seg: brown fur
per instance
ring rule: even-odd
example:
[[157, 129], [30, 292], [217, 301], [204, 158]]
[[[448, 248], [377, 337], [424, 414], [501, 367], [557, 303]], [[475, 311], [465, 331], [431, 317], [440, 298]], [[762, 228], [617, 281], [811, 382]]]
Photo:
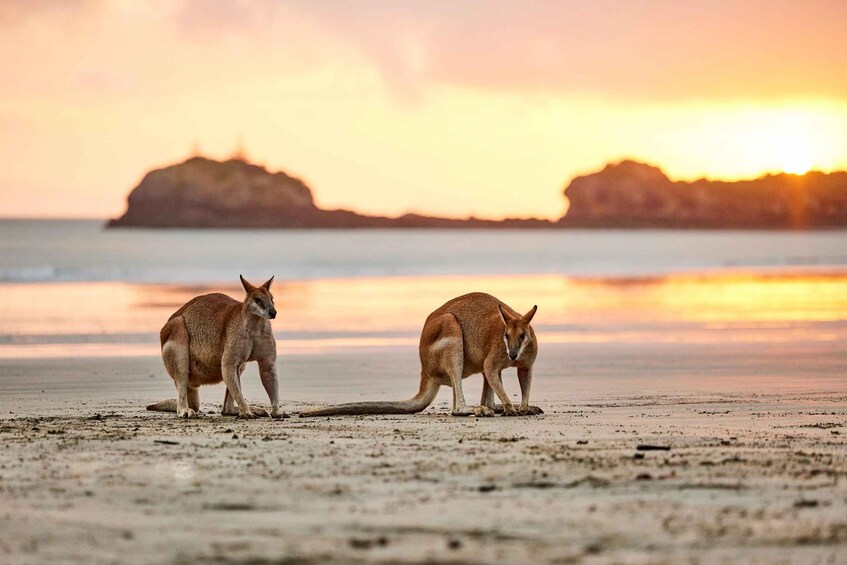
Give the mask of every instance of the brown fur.
[[[494, 297], [483, 293], [471, 293], [451, 300], [430, 314], [423, 327], [419, 348], [421, 363], [421, 380], [418, 394], [406, 401], [390, 402], [360, 402], [337, 405], [302, 412], [299, 416], [315, 416], [373, 414], [400, 414], [420, 412], [432, 403], [441, 385], [453, 387], [453, 415], [492, 416], [498, 407], [494, 403], [495, 393], [502, 403], [502, 411], [506, 416], [542, 414], [542, 410], [529, 404], [532, 369], [537, 353], [537, 341], [530, 323], [537, 306], [523, 316]], [[467, 406], [462, 389], [462, 378], [481, 372], [485, 378], [480, 406]], [[502, 385], [501, 371], [516, 366], [522, 394], [521, 405], [516, 408], [509, 399]]]
[[148, 410], [174, 412], [180, 417], [191, 418], [199, 415], [199, 386], [224, 382], [227, 388], [222, 413], [247, 418], [268, 414], [264, 409], [249, 406], [244, 399], [240, 384], [240, 377], [247, 362], [258, 361], [261, 380], [271, 402], [270, 416], [280, 416], [276, 367], [276, 345], [269, 320], [277, 316], [270, 290], [273, 277], [261, 286], [255, 287], [241, 277], [242, 284], [247, 294], [243, 303], [220, 293], [203, 295], [192, 299], [173, 314], [160, 332], [163, 361], [176, 386], [178, 397], [147, 406]]

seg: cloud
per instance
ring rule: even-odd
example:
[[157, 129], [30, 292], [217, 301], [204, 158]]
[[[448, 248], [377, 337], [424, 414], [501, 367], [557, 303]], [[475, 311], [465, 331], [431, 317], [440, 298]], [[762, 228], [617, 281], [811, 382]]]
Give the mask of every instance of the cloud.
[[650, 0], [640, 2], [598, 1], [492, 0], [383, 2], [379, 1], [294, 0], [281, 9], [277, 3], [263, 1], [249, 2], [188, 2], [180, 17], [187, 29], [247, 34], [279, 25], [281, 19], [299, 19], [326, 31], [367, 56], [393, 88], [407, 92], [442, 84], [505, 91], [527, 91], [634, 98], [670, 98], [828, 96], [847, 96], [847, 75], [836, 70], [847, 67], [847, 3], [829, 0], [801, 3], [780, 0], [689, 2]]
[[31, 18], [58, 17], [65, 17], [91, 11], [97, 8], [100, 3], [95, 0], [0, 0], [0, 28], [21, 24]]
[[319, 0], [185, 0], [153, 5], [103, 0], [32, 0], [25, 2], [0, 0], [0, 26], [36, 18], [81, 17], [92, 19], [102, 12], [149, 11], [163, 16], [160, 25], [177, 31], [187, 49], [230, 43], [252, 57], [243, 64], [253, 64], [257, 56], [312, 61], [347, 60], [353, 53], [371, 64], [394, 92], [409, 96], [435, 86], [446, 85], [503, 92], [527, 92], [555, 96], [595, 96], [635, 100], [821, 97], [847, 97], [847, 36], [847, 2], [832, 0], [805, 2], [773, 0], [679, 2], [674, 0], [644, 0], [639, 2], [563, 0], [409, 0], [404, 2]]

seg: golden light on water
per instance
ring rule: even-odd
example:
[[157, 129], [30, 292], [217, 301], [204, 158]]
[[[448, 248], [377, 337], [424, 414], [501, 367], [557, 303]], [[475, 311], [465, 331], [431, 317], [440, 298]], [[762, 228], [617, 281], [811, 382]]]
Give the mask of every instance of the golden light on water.
[[[339, 279], [278, 282], [275, 294], [282, 315], [274, 324], [281, 354], [314, 353], [354, 348], [405, 347], [414, 353], [425, 316], [445, 301], [460, 294], [485, 289], [520, 311], [540, 305], [534, 324], [542, 341], [550, 343], [622, 343], [683, 342], [688, 343], [809, 341], [826, 342], [847, 338], [847, 276], [819, 274], [767, 275], [727, 271], [710, 274], [647, 278], [577, 279], [560, 276], [458, 276]], [[0, 334], [12, 336], [0, 348], [0, 357], [39, 356], [158, 355], [158, 332], [164, 320], [185, 301], [205, 291], [220, 290], [234, 297], [241, 296], [241, 288], [173, 287], [116, 283], [40, 284], [37, 304], [26, 299], [31, 293], [30, 285], [6, 284], [0, 306]]]

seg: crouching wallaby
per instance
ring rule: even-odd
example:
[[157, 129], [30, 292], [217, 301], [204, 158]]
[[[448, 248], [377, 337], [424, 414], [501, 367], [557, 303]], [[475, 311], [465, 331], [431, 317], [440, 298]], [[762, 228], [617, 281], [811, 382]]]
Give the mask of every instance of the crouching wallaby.
[[[471, 293], [451, 300], [430, 314], [423, 327], [419, 347], [421, 366], [421, 379], [419, 393], [407, 401], [389, 402], [359, 402], [336, 405], [302, 412], [300, 416], [319, 416], [373, 414], [407, 414], [420, 412], [432, 403], [440, 387], [444, 384], [453, 388], [453, 416], [493, 416], [499, 405], [494, 404], [494, 393], [501, 400], [503, 413], [508, 416], [541, 414], [543, 410], [529, 404], [533, 366], [537, 353], [536, 337], [530, 323], [537, 309], [536, 305], [523, 316], [491, 295], [480, 293]], [[463, 395], [462, 378], [481, 372], [485, 376], [480, 406], [468, 406]], [[522, 395], [521, 403], [516, 409], [503, 388], [501, 372], [508, 367], [516, 367]]]
[[268, 414], [263, 408], [248, 405], [241, 392], [240, 377], [247, 362], [258, 361], [261, 381], [270, 399], [272, 417], [284, 416], [279, 408], [276, 362], [276, 345], [269, 319], [274, 319], [277, 313], [270, 290], [273, 278], [256, 288], [240, 276], [247, 295], [242, 303], [221, 293], [203, 295], [192, 299], [173, 314], [159, 333], [164, 364], [176, 387], [178, 397], [147, 406], [147, 410], [173, 412], [182, 418], [197, 418], [200, 405], [198, 386], [225, 382], [226, 388], [222, 414], [248, 418]]

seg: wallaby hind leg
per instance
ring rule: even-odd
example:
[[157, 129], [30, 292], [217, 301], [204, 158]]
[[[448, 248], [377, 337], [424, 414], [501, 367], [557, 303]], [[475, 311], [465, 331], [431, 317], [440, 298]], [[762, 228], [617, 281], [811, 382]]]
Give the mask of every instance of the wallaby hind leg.
[[243, 395], [240, 384], [240, 374], [243, 370], [243, 363], [233, 363], [231, 354], [225, 350], [222, 361], [221, 371], [223, 379], [231, 398], [234, 402], [237, 408], [239, 418], [253, 418], [256, 416], [246, 401]]
[[522, 395], [522, 401], [518, 410], [521, 415], [536, 415], [543, 414], [543, 410], [539, 407], [530, 405], [529, 400], [532, 376], [532, 367], [518, 368], [518, 378]]
[[495, 395], [493, 390], [484, 377], [483, 379], [483, 386], [481, 404], [493, 410], [495, 414], [502, 414], [504, 411], [503, 404], [495, 402]]
[[482, 392], [481, 405], [492, 409], [497, 414], [502, 414], [504, 411], [503, 404], [495, 402], [495, 395], [487, 380], [483, 379], [483, 387]]
[[199, 387], [191, 387], [189, 386], [187, 390], [187, 396], [188, 404], [189, 408], [194, 410], [199, 417], [201, 415], [200, 406]]
[[[239, 413], [232, 395], [230, 393], [229, 388], [227, 388], [221, 413], [223, 415], [234, 416], [238, 416]], [[256, 415], [261, 416], [269, 416], [268, 412], [263, 407], [255, 405], [250, 406], [252, 412]], [[244, 364], [237, 370], [237, 379], [240, 387], [241, 379], [241, 375], [245, 368]]]
[[183, 317], [177, 317], [168, 322], [170, 331], [167, 340], [162, 347], [162, 357], [166, 369], [174, 381], [175, 386], [177, 390], [176, 409], [177, 416], [181, 418], [197, 418], [197, 411], [189, 405], [189, 373], [190, 369], [189, 336]]
[[503, 414], [507, 416], [516, 416], [520, 414], [514, 407], [505, 391], [502, 382], [501, 372], [491, 368], [487, 361], [484, 370], [484, 377], [488, 385], [502, 402]]
[[422, 352], [422, 369], [425, 374], [434, 375], [443, 375], [448, 377], [453, 390], [453, 405], [452, 416], [494, 416], [493, 410], [484, 406], [468, 406], [464, 396], [462, 385], [464, 363], [463, 340], [461, 327], [453, 315], [445, 315], [437, 319], [431, 320], [431, 327], [425, 328], [425, 332], [429, 333], [432, 338], [427, 351]]
[[[221, 414], [223, 415], [238, 416], [238, 411], [235, 405], [234, 399], [230, 393], [228, 386], [225, 390], [225, 395], [222, 409]], [[237, 378], [240, 386], [240, 379], [244, 369], [244, 366], [239, 366], [237, 373]]]

